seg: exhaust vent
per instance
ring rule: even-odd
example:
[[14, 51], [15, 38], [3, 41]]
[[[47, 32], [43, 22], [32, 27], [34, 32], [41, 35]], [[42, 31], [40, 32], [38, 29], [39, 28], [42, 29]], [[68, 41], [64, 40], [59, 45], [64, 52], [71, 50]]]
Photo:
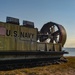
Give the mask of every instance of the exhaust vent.
[[6, 23], [16, 24], [19, 25], [19, 19], [11, 17], [7, 17], [6, 19]]
[[34, 28], [34, 22], [27, 21], [23, 20], [23, 26], [27, 27]]

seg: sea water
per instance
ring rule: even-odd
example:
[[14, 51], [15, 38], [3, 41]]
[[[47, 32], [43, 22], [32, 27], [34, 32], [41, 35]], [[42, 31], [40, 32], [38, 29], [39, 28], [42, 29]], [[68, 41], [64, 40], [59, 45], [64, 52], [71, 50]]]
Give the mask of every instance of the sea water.
[[75, 56], [75, 48], [63, 48], [64, 51], [69, 52], [69, 54], [64, 54], [64, 56]]

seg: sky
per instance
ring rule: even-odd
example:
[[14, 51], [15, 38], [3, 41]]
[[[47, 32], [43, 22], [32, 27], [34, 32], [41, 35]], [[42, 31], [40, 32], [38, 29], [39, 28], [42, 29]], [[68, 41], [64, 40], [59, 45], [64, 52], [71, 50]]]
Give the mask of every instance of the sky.
[[40, 30], [45, 23], [52, 21], [59, 24], [63, 25], [64, 29], [65, 28], [67, 35], [67, 39], [65, 44], [64, 47], [68, 47], [75, 48], [75, 0], [0, 0], [0, 21], [6, 22], [4, 21], [6, 21], [6, 17], [8, 16], [12, 17], [19, 18], [20, 22], [21, 25], [24, 19], [25, 20], [26, 20], [34, 22], [35, 26], [36, 27]]

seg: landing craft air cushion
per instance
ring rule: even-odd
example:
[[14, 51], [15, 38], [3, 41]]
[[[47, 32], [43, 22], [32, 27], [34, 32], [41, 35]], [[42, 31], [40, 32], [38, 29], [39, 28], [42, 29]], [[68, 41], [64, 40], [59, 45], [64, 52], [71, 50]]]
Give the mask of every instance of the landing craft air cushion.
[[6, 62], [4, 61], [7, 61], [7, 63], [10, 63], [14, 61], [14, 63], [17, 63], [18, 60], [23, 60], [27, 61], [28, 60], [30, 61], [35, 60], [39, 60], [37, 61], [43, 60], [43, 59], [48, 61], [49, 60], [55, 59], [54, 60], [60, 59], [62, 58], [64, 54], [69, 53], [62, 50], [62, 48], [63, 48], [66, 41], [66, 31], [63, 26], [53, 22], [49, 22], [43, 25], [43, 26], [40, 31], [37, 30], [39, 29], [34, 27], [34, 23], [29, 21], [23, 21], [23, 25], [20, 25], [19, 20], [20, 19], [9, 17], [7, 17], [6, 22], [0, 22], [0, 64], [5, 64]]

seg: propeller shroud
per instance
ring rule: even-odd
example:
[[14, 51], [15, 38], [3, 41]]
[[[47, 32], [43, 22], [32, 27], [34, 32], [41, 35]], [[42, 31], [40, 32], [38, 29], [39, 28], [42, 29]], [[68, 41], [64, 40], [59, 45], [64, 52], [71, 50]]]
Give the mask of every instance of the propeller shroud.
[[67, 34], [66, 36], [66, 31], [62, 25], [52, 22], [47, 22], [49, 23], [44, 24], [40, 31], [38, 35], [38, 37], [40, 41], [40, 42], [53, 43], [62, 43], [62, 46], [64, 46], [64, 43], [65, 45]]

